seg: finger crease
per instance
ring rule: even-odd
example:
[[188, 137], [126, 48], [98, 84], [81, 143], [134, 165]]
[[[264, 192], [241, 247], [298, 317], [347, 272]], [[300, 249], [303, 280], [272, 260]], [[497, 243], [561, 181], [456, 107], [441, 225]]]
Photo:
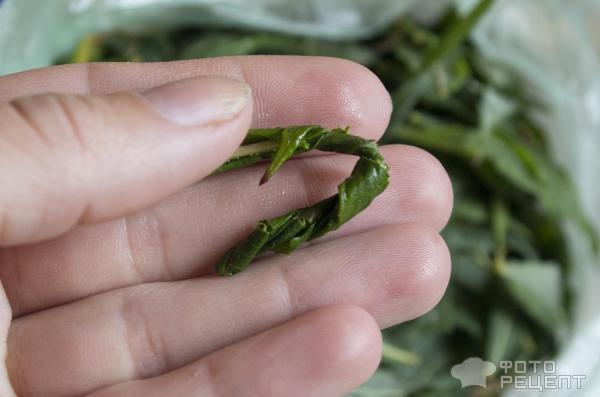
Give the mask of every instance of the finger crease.
[[68, 129], [72, 134], [76, 142], [81, 153], [85, 153], [87, 149], [82, 129], [76, 119], [70, 106], [65, 103], [65, 98], [61, 96], [56, 96], [56, 103], [60, 108], [67, 122]]
[[[19, 253], [20, 249], [19, 247], [8, 247], [3, 249], [5, 254], [9, 259], [0, 261], [0, 265], [11, 270], [10, 278], [9, 278], [11, 288], [5, 288], [5, 292], [10, 303], [14, 319], [28, 313], [24, 310], [26, 306], [23, 302], [24, 297], [31, 298], [31, 292], [24, 294], [24, 281], [23, 268], [24, 264], [21, 263], [21, 257]], [[6, 279], [3, 281], [8, 285]]]
[[139, 301], [135, 295], [125, 295], [121, 308], [121, 316], [124, 326], [127, 345], [130, 359], [136, 375], [139, 378], [147, 378], [159, 375], [165, 373], [170, 367], [166, 356], [165, 343], [159, 332], [154, 332], [147, 319], [140, 309]]
[[49, 147], [52, 148], [52, 142], [49, 136], [46, 134], [45, 129], [40, 126], [32, 119], [30, 114], [25, 108], [23, 103], [17, 100], [10, 102], [10, 107], [17, 113], [19, 117], [39, 139]]
[[177, 280], [177, 275], [175, 270], [169, 258], [168, 251], [168, 241], [167, 237], [166, 228], [163, 226], [155, 212], [156, 211], [150, 211], [153, 222], [153, 225], [155, 229], [158, 236], [158, 244], [159, 254], [162, 261], [162, 265], [161, 268], [164, 269], [164, 279], [169, 280]]
[[206, 381], [203, 385], [203, 396], [208, 397], [212, 396], [216, 397], [224, 395], [219, 391], [219, 383], [217, 380], [219, 376], [219, 371], [210, 355], [202, 361], [206, 375]]
[[130, 217], [123, 217], [123, 226], [125, 238], [125, 242], [127, 251], [127, 256], [129, 261], [130, 267], [132, 271], [137, 278], [139, 283], [145, 283], [146, 279], [142, 270], [136, 253], [133, 247], [131, 232], [130, 221]]
[[287, 314], [290, 319], [294, 317], [296, 313], [302, 312], [302, 305], [298, 296], [294, 291], [292, 284], [290, 273], [287, 266], [283, 265], [284, 266], [277, 266], [277, 283], [281, 298], [283, 312]]

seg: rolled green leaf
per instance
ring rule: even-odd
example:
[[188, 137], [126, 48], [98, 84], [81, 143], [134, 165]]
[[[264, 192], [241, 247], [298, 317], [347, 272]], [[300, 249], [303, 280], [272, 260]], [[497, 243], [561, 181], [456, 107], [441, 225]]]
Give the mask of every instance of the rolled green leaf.
[[320, 237], [338, 228], [364, 209], [388, 186], [389, 180], [388, 168], [374, 141], [348, 134], [347, 129], [328, 129], [315, 125], [260, 129], [250, 130], [240, 149], [224, 164], [214, 172], [219, 173], [249, 165], [267, 159], [271, 161], [259, 183], [266, 183], [288, 159], [298, 154], [312, 150], [341, 153], [360, 156], [350, 176], [338, 186], [338, 194], [325, 199], [309, 207], [296, 210], [270, 220], [260, 220], [252, 233], [225, 253], [216, 266], [217, 273], [222, 276], [230, 276], [244, 270], [256, 256], [263, 252], [270, 251], [289, 254], [304, 242]]

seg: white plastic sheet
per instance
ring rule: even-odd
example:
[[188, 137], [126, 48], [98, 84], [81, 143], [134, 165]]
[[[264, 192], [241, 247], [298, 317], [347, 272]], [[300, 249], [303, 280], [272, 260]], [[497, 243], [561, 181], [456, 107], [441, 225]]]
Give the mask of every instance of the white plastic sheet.
[[[575, 0], [566, 2], [561, 0], [501, 0], [474, 33], [479, 46], [490, 56], [511, 65], [524, 77], [533, 93], [548, 108], [537, 116], [548, 132], [555, 155], [572, 177], [585, 210], [598, 229], [600, 225], [600, 27], [600, 2], [596, 0]], [[576, 293], [575, 321], [572, 334], [559, 356], [557, 372], [563, 375], [586, 375], [583, 389], [547, 390], [541, 394], [535, 390], [512, 390], [508, 396], [575, 396], [596, 397], [600, 395], [600, 311], [597, 306], [600, 301], [600, 261], [588, 247], [584, 237], [568, 227], [570, 248], [577, 268], [571, 282]]]
[[415, 0], [266, 0], [17, 0], [6, 0], [0, 9], [0, 75], [50, 64], [59, 55], [68, 52], [81, 37], [89, 33], [117, 28], [124, 30], [144, 30], [188, 23], [225, 26], [239, 26], [331, 38], [342, 38], [361, 37], [374, 33], [408, 8]]

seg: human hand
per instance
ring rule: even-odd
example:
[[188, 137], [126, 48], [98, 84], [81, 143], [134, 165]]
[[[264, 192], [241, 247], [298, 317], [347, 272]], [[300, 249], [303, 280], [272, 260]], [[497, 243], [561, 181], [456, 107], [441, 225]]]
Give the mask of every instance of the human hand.
[[[350, 125], [354, 134], [377, 140], [385, 130], [391, 110], [389, 96], [377, 78], [361, 66], [346, 61], [324, 58], [274, 57], [242, 57], [168, 63], [68, 65], [0, 77], [0, 277], [5, 293], [0, 293], [0, 332], [6, 367], [0, 367], [0, 395], [49, 396], [340, 396], [363, 383], [378, 366], [381, 345], [379, 329], [420, 316], [438, 303], [449, 278], [449, 254], [438, 232], [447, 222], [452, 206], [451, 186], [444, 170], [433, 157], [418, 149], [397, 144], [381, 148], [391, 169], [390, 187], [366, 210], [339, 230], [287, 256], [277, 255], [264, 258], [244, 272], [228, 279], [211, 275], [219, 256], [247, 234], [257, 220], [272, 217], [329, 196], [352, 168], [355, 159], [337, 154], [291, 160], [267, 185], [257, 187], [264, 166], [255, 166], [200, 180], [228, 158], [250, 128], [313, 123], [331, 127]], [[222, 75], [246, 81], [254, 93], [250, 96], [244, 84], [222, 77], [194, 77]]]

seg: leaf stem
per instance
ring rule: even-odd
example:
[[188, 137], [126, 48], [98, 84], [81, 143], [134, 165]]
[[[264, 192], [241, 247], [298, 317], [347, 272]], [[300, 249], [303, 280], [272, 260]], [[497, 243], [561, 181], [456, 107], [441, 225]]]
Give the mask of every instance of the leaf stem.
[[253, 155], [263, 154], [274, 151], [278, 147], [277, 143], [270, 141], [260, 142], [251, 144], [243, 145], [238, 148], [230, 158], [228, 161], [234, 160], [242, 157], [255, 156]]
[[392, 361], [390, 362], [414, 366], [419, 366], [422, 362], [422, 357], [416, 353], [400, 348], [384, 340], [382, 347], [382, 358], [387, 361]]

